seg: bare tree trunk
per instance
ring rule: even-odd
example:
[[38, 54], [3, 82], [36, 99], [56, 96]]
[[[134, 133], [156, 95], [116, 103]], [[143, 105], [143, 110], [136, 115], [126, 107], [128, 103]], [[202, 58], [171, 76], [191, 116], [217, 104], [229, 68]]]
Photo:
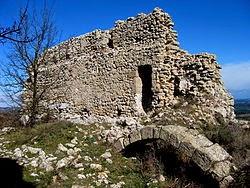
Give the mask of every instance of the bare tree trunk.
[[[28, 115], [28, 121], [27, 125], [32, 126], [36, 123], [39, 112], [39, 106], [47, 89], [51, 87], [53, 83], [49, 84], [43, 84], [43, 85], [39, 83], [40, 74], [45, 74], [46, 70], [44, 71], [39, 71], [46, 68], [47, 54], [48, 50], [51, 46], [55, 44], [56, 35], [57, 33], [54, 24], [51, 19], [52, 17], [51, 12], [45, 7], [42, 11], [38, 11], [40, 16], [38, 16], [35, 11], [32, 15], [27, 15], [24, 21], [23, 20], [21, 31], [16, 34], [16, 40], [11, 42], [12, 46], [12, 50], [8, 57], [9, 61], [7, 65], [1, 69], [4, 75], [2, 75], [5, 79], [1, 85], [5, 92], [10, 98], [13, 102], [17, 102], [23, 109], [23, 114]], [[23, 101], [18, 101], [21, 95], [25, 95], [29, 102], [25, 102], [25, 106], [23, 106]], [[27, 39], [32, 39], [32, 41], [26, 42]]]

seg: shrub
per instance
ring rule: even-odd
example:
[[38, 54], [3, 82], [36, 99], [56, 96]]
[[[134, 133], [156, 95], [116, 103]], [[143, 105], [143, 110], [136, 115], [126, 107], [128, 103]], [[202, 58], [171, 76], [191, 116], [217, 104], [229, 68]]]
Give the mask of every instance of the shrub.
[[205, 135], [212, 141], [221, 145], [226, 146], [234, 141], [234, 139], [233, 135], [228, 126], [224, 125], [217, 125], [219, 126], [215, 126], [207, 127], [206, 131], [205, 129], [204, 131]]
[[8, 126], [14, 127], [19, 126], [21, 125], [19, 120], [20, 118], [18, 110], [12, 110], [10, 111], [4, 111], [0, 112], [0, 128], [3, 127], [10, 127]]
[[230, 186], [232, 188], [236, 187], [240, 187], [244, 188], [249, 186], [250, 184], [250, 164], [246, 164], [239, 168], [239, 169], [234, 175], [235, 182]]

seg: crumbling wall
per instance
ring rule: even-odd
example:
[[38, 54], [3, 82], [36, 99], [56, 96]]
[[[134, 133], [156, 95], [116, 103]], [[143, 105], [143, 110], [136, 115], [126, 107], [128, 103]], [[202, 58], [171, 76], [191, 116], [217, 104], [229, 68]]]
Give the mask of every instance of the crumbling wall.
[[40, 74], [41, 83], [45, 78], [48, 82], [53, 82], [53, 86], [47, 91], [41, 104], [46, 109], [50, 109], [59, 118], [67, 119], [73, 116], [80, 118], [91, 116], [106, 116], [110, 117], [125, 116], [135, 117], [145, 115], [142, 105], [142, 81], [138, 73], [138, 67], [142, 65], [149, 65], [152, 69], [152, 106], [151, 110], [152, 112], [172, 106], [184, 99], [190, 98], [198, 104], [200, 104], [200, 111], [208, 114], [217, 111], [225, 117], [233, 117], [232, 99], [226, 91], [221, 81], [220, 68], [216, 61], [214, 56], [209, 54], [191, 55], [179, 48], [177, 40], [177, 33], [173, 29], [173, 22], [168, 14], [157, 8], [150, 14], [140, 14], [136, 17], [129, 18], [125, 21], [117, 21], [113, 29], [106, 31], [102, 31], [98, 30], [66, 41], [50, 49], [48, 55], [46, 64], [41, 70], [50, 70], [52, 74]]

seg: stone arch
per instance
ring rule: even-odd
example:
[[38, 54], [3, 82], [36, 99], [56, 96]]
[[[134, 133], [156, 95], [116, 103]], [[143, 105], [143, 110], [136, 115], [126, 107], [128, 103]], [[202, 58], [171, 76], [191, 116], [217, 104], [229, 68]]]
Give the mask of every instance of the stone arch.
[[218, 143], [213, 143], [204, 136], [197, 131], [193, 129], [189, 129], [185, 127], [181, 126], [167, 125], [169, 126], [158, 126], [160, 127], [152, 126], [146, 126], [139, 130], [132, 131], [127, 137], [119, 138], [114, 144], [115, 149], [120, 152], [124, 150], [128, 146], [138, 141], [150, 139], [162, 139], [174, 148], [179, 152], [187, 156], [204, 172], [211, 175], [219, 184], [220, 187], [226, 187], [234, 180], [230, 174], [231, 171], [234, 166], [232, 162], [231, 163], [232, 158]]

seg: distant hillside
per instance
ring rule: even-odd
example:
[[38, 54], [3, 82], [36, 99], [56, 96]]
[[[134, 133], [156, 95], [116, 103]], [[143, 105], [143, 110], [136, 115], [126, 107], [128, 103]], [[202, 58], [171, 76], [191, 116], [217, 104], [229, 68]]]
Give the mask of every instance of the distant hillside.
[[236, 98], [235, 103], [235, 112], [237, 117], [238, 115], [238, 118], [250, 119], [250, 99], [239, 99], [237, 100]]
[[9, 112], [17, 109], [18, 108], [12, 107], [0, 107], [0, 112]]
[[8, 107], [0, 107], [0, 112], [5, 112], [10, 110], [10, 108]]
[[236, 113], [242, 113], [240, 114], [245, 113], [250, 113], [250, 98], [248, 99], [236, 99], [235, 102], [235, 109]]

